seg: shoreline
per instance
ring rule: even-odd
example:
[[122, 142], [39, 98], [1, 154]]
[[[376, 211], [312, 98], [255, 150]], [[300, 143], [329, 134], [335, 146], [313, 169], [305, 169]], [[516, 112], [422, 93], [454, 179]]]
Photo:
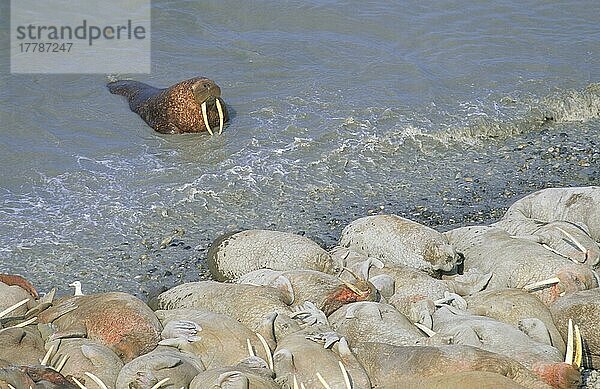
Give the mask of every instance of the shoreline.
[[[512, 204], [501, 220], [491, 226], [460, 227], [443, 233], [401, 216], [379, 214], [356, 219], [343, 229], [338, 246], [328, 251], [305, 236], [270, 230], [244, 230], [216, 239], [208, 253], [208, 266], [213, 277], [227, 282], [193, 280], [161, 291], [145, 302], [129, 294], [116, 292], [86, 294], [85, 285], [72, 296], [54, 296], [54, 292], [37, 297], [35, 288], [19, 277], [1, 276], [4, 296], [18, 302], [2, 314], [0, 336], [20, 332], [40, 340], [0, 351], [0, 358], [15, 366], [38, 365], [18, 370], [0, 365], [0, 379], [11, 371], [10, 379], [66, 379], [74, 384], [98, 375], [117, 387], [152, 376], [151, 384], [161, 388], [169, 379], [184, 387], [200, 388], [212, 373], [231, 378], [234, 371], [260, 387], [284, 387], [296, 379], [310, 386], [318, 382], [314, 368], [331, 387], [348, 387], [348, 376], [357, 388], [403, 382], [421, 386], [434, 385], [440, 373], [418, 364], [420, 354], [434, 353], [427, 360], [460, 369], [446, 379], [457, 380], [454, 385], [490, 380], [507, 385], [510, 381], [528, 387], [543, 387], [543, 383], [560, 386], [582, 377], [589, 387], [600, 387], [599, 372], [585, 369], [595, 357], [600, 299], [597, 270], [600, 265], [600, 227], [594, 214], [600, 212], [600, 187], [548, 189], [533, 193]], [[100, 348], [113, 367], [101, 371], [80, 367], [82, 345]], [[166, 377], [158, 375], [158, 366], [171, 357], [180, 358], [184, 371], [170, 369]], [[485, 301], [511, 302], [518, 310], [495, 309]], [[391, 359], [373, 360], [371, 352], [381, 349]], [[286, 360], [293, 354], [297, 367], [290, 372]], [[236, 327], [228, 336], [220, 321]], [[62, 378], [49, 375], [52, 369], [65, 372]], [[500, 365], [511, 366], [499, 376], [496, 367]], [[210, 346], [204, 342], [214, 336], [220, 341]], [[68, 352], [74, 362], [60, 362]], [[234, 349], [219, 349], [229, 341]], [[224, 359], [214, 363], [215, 351]], [[475, 338], [463, 335], [477, 329]], [[541, 325], [552, 338], [537, 330]], [[404, 353], [416, 353], [406, 361]], [[236, 334], [248, 332], [239, 341]], [[392, 365], [392, 374], [383, 374]], [[319, 370], [330, 363], [332, 369]], [[565, 219], [551, 219], [563, 214]]]

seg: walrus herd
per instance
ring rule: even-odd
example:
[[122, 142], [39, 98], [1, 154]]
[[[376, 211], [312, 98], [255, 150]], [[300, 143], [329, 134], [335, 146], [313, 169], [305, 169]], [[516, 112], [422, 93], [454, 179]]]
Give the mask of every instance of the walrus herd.
[[600, 388], [597, 370], [600, 365], [600, 291], [597, 270], [600, 266], [600, 187], [544, 189], [515, 202], [502, 219], [492, 225], [463, 227], [443, 233], [396, 215], [373, 215], [353, 221], [342, 232], [338, 246], [326, 250], [306, 237], [275, 231], [253, 230], [230, 233], [216, 240], [209, 251], [208, 266], [215, 280], [184, 283], [165, 291], [145, 302], [130, 294], [114, 292], [57, 296], [54, 290], [39, 295], [31, 283], [17, 275], [0, 275], [0, 388], [151, 388], [295, 388], [575, 388], [580, 384]]

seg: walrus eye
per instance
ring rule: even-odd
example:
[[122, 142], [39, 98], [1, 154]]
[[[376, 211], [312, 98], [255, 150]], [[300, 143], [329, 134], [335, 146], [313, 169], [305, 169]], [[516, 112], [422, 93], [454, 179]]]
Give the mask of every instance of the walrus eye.
[[210, 89], [211, 88], [211, 84], [207, 83], [205, 83], [204, 86], [206, 89]]

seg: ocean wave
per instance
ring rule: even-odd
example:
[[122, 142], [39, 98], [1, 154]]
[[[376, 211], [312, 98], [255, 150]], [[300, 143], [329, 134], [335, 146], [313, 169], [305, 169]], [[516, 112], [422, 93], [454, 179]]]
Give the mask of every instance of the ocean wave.
[[581, 91], [567, 90], [557, 92], [538, 101], [526, 102], [519, 102], [509, 98], [497, 104], [506, 106], [509, 110], [516, 104], [523, 104], [528, 107], [524, 114], [516, 115], [512, 118], [506, 118], [503, 114], [501, 119], [495, 116], [485, 114], [477, 115], [471, 124], [463, 127], [449, 127], [433, 134], [433, 138], [443, 143], [458, 142], [472, 144], [484, 139], [498, 138], [502, 139], [525, 133], [539, 131], [546, 127], [558, 124], [578, 122], [586, 122], [600, 118], [600, 83], [592, 83]]

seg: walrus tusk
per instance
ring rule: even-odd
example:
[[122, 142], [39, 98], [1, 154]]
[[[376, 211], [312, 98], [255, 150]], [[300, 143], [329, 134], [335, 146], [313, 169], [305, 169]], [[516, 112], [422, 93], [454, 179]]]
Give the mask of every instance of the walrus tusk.
[[88, 389], [85, 386], [74, 377], [71, 377], [71, 378], [80, 389]]
[[253, 349], [251, 344], [250, 339], [247, 338], [247, 346], [248, 352], [251, 357], [256, 357], [256, 355]]
[[413, 323], [416, 327], [422, 331], [427, 335], [430, 337], [436, 335], [436, 332], [432, 330], [426, 326], [420, 323]]
[[306, 388], [303, 382], [301, 382], [300, 385], [300, 389], [306, 389]]
[[89, 372], [85, 372], [84, 374], [90, 378], [102, 389], [108, 389], [108, 388], [104, 382], [99, 378], [93, 374]]
[[218, 98], [215, 101], [216, 105], [219, 115], [219, 134], [221, 134], [223, 129], [224, 121], [224, 116], [222, 107], [220, 102]]
[[201, 103], [201, 107], [204, 123], [208, 132], [209, 132], [212, 137], [213, 133], [208, 120], [207, 113], [206, 102]]
[[575, 367], [579, 370], [582, 366], [583, 352], [583, 343], [579, 327], [576, 323], [574, 327], [575, 333], [575, 354], [574, 363]]
[[357, 281], [361, 280], [361, 278], [355, 273], [353, 271], [347, 267], [343, 267], [343, 271], [344, 270], [351, 274]]
[[328, 383], [327, 383], [319, 372], [317, 372], [316, 375], [319, 380], [323, 386], [327, 389], [331, 389], [331, 388]]
[[58, 362], [55, 369], [58, 372], [60, 372], [66, 363], [70, 356], [65, 354]]
[[168, 377], [157, 382], [151, 389], [158, 389], [165, 383], [171, 379]]
[[555, 227], [570, 239], [577, 247], [581, 252], [586, 253], [587, 250], [585, 248], [578, 240], [565, 230], [559, 227]]
[[342, 283], [346, 286], [352, 291], [358, 295], [362, 295], [364, 292], [354, 285], [342, 279], [340, 279]]
[[27, 298], [7, 308], [1, 312], [0, 313], [0, 318], [4, 317], [4, 316], [20, 307], [26, 303], [31, 299]]
[[342, 372], [346, 388], [347, 389], [352, 389], [352, 388], [348, 374], [348, 373], [345, 367], [341, 361], [338, 361], [338, 363]]
[[556, 277], [553, 277], [548, 279], [532, 283], [527, 285], [523, 287], [524, 290], [531, 291], [544, 286], [551, 286], [560, 283], [560, 279]]
[[274, 369], [274, 364], [271, 351], [264, 337], [259, 333], [255, 333], [256, 335], [259, 339], [267, 355], [268, 359], [269, 368], [272, 370]]
[[51, 344], [49, 348], [42, 360], [40, 362], [41, 365], [46, 366], [54, 349], [54, 344]]
[[293, 319], [299, 316], [304, 315], [310, 314], [310, 312], [306, 310], [300, 310], [291, 314], [290, 317], [291, 318]]
[[573, 362], [573, 345], [573, 326], [572, 319], [569, 319], [568, 322], [567, 346], [566, 350], [565, 359], [565, 363], [570, 364], [574, 363]]
[[293, 375], [293, 389], [299, 389], [298, 384], [297, 378], [296, 375]]
[[542, 247], [552, 252], [573, 262], [574, 263], [581, 263], [575, 259], [565, 255], [562, 253], [554, 249], [546, 244], [542, 244]]
[[37, 317], [34, 317], [18, 324], [12, 326], [7, 328], [17, 328], [24, 327], [30, 324], [31, 324], [37, 320]]

